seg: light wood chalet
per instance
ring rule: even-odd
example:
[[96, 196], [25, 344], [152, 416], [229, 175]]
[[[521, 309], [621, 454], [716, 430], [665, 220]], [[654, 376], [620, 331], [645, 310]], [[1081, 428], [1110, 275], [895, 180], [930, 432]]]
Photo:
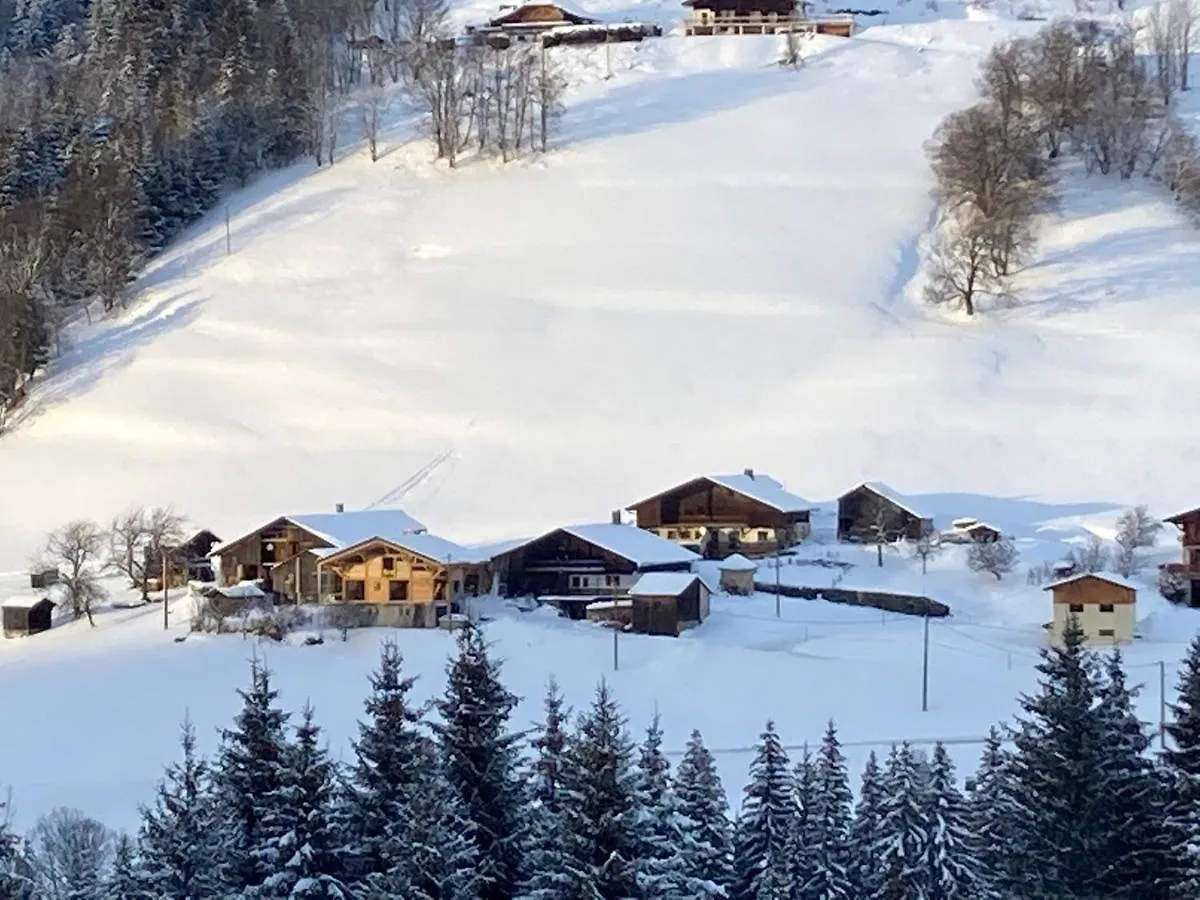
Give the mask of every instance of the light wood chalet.
[[571, 618], [584, 618], [587, 604], [600, 598], [624, 595], [642, 573], [656, 571], [688, 572], [698, 555], [651, 532], [629, 525], [613, 522], [565, 526], [533, 539], [516, 545], [493, 557], [492, 566], [502, 594], [509, 597], [532, 596], [553, 604]]
[[292, 602], [314, 602], [317, 598], [317, 551], [341, 549], [375, 537], [389, 538], [425, 532], [425, 526], [401, 510], [342, 511], [333, 513], [284, 516], [274, 519], [235, 539], [213, 548], [208, 557], [219, 561], [216, 574], [219, 585], [228, 586], [247, 581], [262, 581], [270, 584], [274, 591]]
[[435, 627], [446, 615], [462, 612], [467, 601], [490, 589], [489, 560], [481, 559], [478, 552], [428, 533], [412, 533], [389, 538], [375, 537], [341, 549], [315, 551], [317, 577], [321, 586], [320, 603], [367, 604], [378, 607], [376, 624], [406, 627]]
[[1184, 595], [1182, 601], [1193, 607], [1200, 607], [1200, 507], [1167, 518], [1166, 521], [1177, 526], [1180, 533], [1182, 558], [1180, 565], [1173, 564], [1168, 568], [1182, 579]]
[[544, 0], [533, 0], [506, 11], [482, 25], [467, 27], [468, 35], [488, 35], [503, 34], [516, 39], [532, 38], [553, 30], [571, 26], [592, 26], [600, 24], [598, 20], [575, 13], [555, 3]]
[[1136, 618], [1136, 587], [1121, 577], [1106, 573], [1081, 573], [1050, 584], [1044, 589], [1053, 593], [1053, 617], [1050, 627], [1050, 638], [1053, 644], [1060, 644], [1070, 618], [1074, 618], [1084, 633], [1089, 645], [1113, 645], [1130, 642], [1134, 637]]
[[857, 486], [839, 498], [837, 538], [844, 541], [867, 540], [873, 541], [880, 535], [887, 541], [906, 540], [918, 540], [933, 533], [934, 519], [917, 508], [913, 502], [881, 482], [867, 482]]
[[639, 527], [651, 531], [667, 540], [676, 541], [708, 558], [719, 559], [734, 553], [753, 557], [768, 555], [801, 542], [810, 532], [811, 503], [785, 490], [779, 481], [747, 468], [742, 474], [702, 476], [629, 506]]
[[856, 28], [853, 15], [825, 17], [812, 17], [808, 15], [806, 5], [798, 5], [795, 0], [685, 0], [684, 5], [692, 12], [685, 24], [686, 35], [706, 35], [777, 34], [791, 32], [805, 32], [851, 38]]

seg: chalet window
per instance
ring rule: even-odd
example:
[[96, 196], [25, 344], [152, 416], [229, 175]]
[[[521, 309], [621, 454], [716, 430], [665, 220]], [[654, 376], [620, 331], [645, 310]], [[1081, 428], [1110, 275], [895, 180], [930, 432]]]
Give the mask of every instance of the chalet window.
[[1106, 629], [1099, 629], [1098, 635], [1102, 637], [1115, 637], [1115, 630], [1110, 628]]
[[365, 582], [362, 580], [346, 580], [344, 583], [344, 600], [347, 602], [365, 602]]
[[395, 571], [395, 558], [391, 556], [384, 556], [382, 559], [382, 572], [391, 572]]
[[1099, 604], [1099, 611], [1102, 613], [1114, 613], [1114, 604]]
[[769, 539], [769, 533], [764, 530], [759, 530], [757, 533], [757, 542], [767, 542]]
[[581, 580], [580, 576], [571, 576], [571, 588], [581, 588]]
[[667, 531], [667, 540], [677, 540], [679, 537], [679, 531], [672, 529]]
[[401, 580], [391, 580], [389, 583], [389, 602], [404, 602], [408, 600], [408, 592], [409, 582]]
[[1069, 609], [1071, 613], [1084, 613], [1084, 605], [1080, 603], [1071, 603]]
[[461, 583], [458, 579], [452, 582], [452, 592], [455, 596], [461, 592]]
[[277, 561], [276, 544], [273, 542], [266, 542], [262, 545], [261, 552], [261, 559], [263, 563], [273, 563]]

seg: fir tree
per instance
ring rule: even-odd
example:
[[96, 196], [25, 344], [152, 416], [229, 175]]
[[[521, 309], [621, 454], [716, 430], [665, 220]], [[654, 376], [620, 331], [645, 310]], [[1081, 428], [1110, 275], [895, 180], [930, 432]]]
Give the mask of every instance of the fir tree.
[[459, 799], [463, 813], [476, 842], [481, 900], [505, 900], [512, 897], [521, 879], [521, 849], [525, 839], [524, 794], [518, 770], [518, 736], [508, 730], [510, 714], [519, 700], [500, 683], [500, 665], [490, 658], [484, 636], [478, 628], [472, 627], [459, 631], [457, 658], [450, 663], [445, 697], [437, 704], [442, 721], [435, 726], [445, 777]]
[[1170, 704], [1170, 716], [1164, 728], [1170, 741], [1163, 749], [1162, 758], [1168, 774], [1171, 791], [1167, 815], [1173, 845], [1172, 862], [1175, 871], [1173, 880], [1178, 884], [1175, 897], [1200, 897], [1200, 635], [1191, 641], [1178, 675], [1176, 700]]
[[164, 779], [158, 786], [154, 806], [142, 809], [139, 837], [141, 878], [152, 895], [184, 900], [200, 900], [215, 895], [218, 886], [213, 874], [213, 866], [218, 850], [214, 806], [207, 764], [196, 753], [195, 733], [190, 723], [185, 721], [181, 736], [182, 760], [168, 767]]
[[727, 800], [712, 754], [706, 749], [699, 731], [693, 731], [687, 744], [685, 753], [676, 771], [675, 791], [679, 799], [679, 812], [688, 823], [690, 839], [684, 848], [688, 871], [703, 882], [708, 896], [725, 896], [733, 887], [733, 847]]
[[854, 895], [849, 845], [853, 798], [850, 788], [848, 772], [834, 724], [830, 721], [811, 771], [811, 788], [803, 790], [797, 777], [797, 789], [804, 821], [802, 851], [811, 861], [806, 878], [797, 881], [798, 896], [804, 900], [844, 900]]
[[778, 886], [787, 884], [788, 862], [787, 855], [796, 816], [795, 785], [789, 769], [789, 761], [772, 722], [768, 722], [750, 768], [750, 780], [745, 788], [741, 811], [735, 827], [734, 850], [735, 883], [732, 894], [735, 900], [758, 900], [765, 881], [771, 891], [780, 890]]
[[859, 795], [849, 833], [850, 874], [857, 896], [869, 898], [877, 895], [883, 887], [881, 854], [882, 840], [881, 830], [885, 785], [875, 752], [871, 751], [868, 757], [861, 777]]
[[907, 742], [893, 748], [888, 759], [883, 778], [883, 796], [880, 808], [879, 837], [876, 851], [880, 862], [880, 883], [872, 897], [876, 900], [924, 900], [928, 895], [928, 880], [924, 856], [928, 828], [922, 767]]
[[112, 866], [101, 895], [106, 900], [156, 900], [160, 897], [173, 895], [159, 893], [148, 886], [138, 861], [135, 857], [135, 845], [127, 834], [121, 834], [115, 842]]
[[399, 849], [409, 857], [405, 864], [407, 891], [390, 894], [416, 900], [479, 900], [484, 888], [479, 875], [480, 868], [477, 844], [470, 832], [470, 824], [457, 792], [440, 771], [436, 760], [429, 757], [427, 777], [422, 789], [414, 797], [411, 809], [411, 825], [407, 846]]
[[663, 737], [658, 717], [655, 716], [642, 745], [637, 768], [636, 787], [639, 810], [639, 839], [641, 844], [637, 877], [641, 897], [645, 900], [691, 900], [704, 895], [704, 885], [689, 875], [683, 846], [690, 840], [671, 781], [669, 764], [661, 749]]
[[1089, 897], [1101, 865], [1100, 854], [1109, 841], [1105, 831], [1111, 810], [1101, 772], [1105, 771], [1105, 730], [1095, 709], [1099, 685], [1094, 658], [1084, 648], [1085, 637], [1073, 618], [1063, 633], [1061, 645], [1044, 649], [1039, 667], [1041, 691], [1019, 699], [1022, 712], [1013, 735], [1014, 749], [1006, 767], [1010, 774], [1012, 826], [1007, 849], [1011, 860], [1003, 888], [1005, 895], [1050, 900]]
[[403, 847], [412, 825], [412, 803], [424, 786], [431, 767], [429, 740], [419, 731], [424, 711], [412, 704], [409, 698], [416, 679], [402, 675], [403, 656], [393, 642], [382, 645], [379, 666], [370, 678], [371, 692], [365, 704], [367, 720], [359, 724], [359, 733], [354, 745], [354, 760], [347, 792], [343, 829], [345, 835], [347, 863], [356, 880], [392, 872], [396, 863], [395, 850]]
[[817, 778], [815, 763], [806, 746], [793, 772], [793, 781], [795, 793], [795, 810], [786, 851], [786, 880], [797, 897], [807, 897], [803, 890], [819, 880], [818, 845], [815, 822], [820, 815]]
[[568, 741], [562, 774], [562, 824], [570, 868], [563, 876], [570, 882], [568, 897], [598, 900], [624, 900], [637, 895], [636, 873], [640, 848], [636, 786], [632, 767], [633, 747], [625, 729], [624, 719], [606, 684], [602, 682], [598, 687], [591, 707], [580, 716]]
[[548, 684], [544, 701], [544, 719], [531, 743], [535, 755], [529, 792], [533, 802], [530, 809], [531, 823], [526, 851], [526, 878], [518, 894], [526, 900], [555, 900], [568, 892], [573, 880], [562, 827], [562, 796], [561, 783], [568, 736], [565, 727], [567, 716], [562, 695], [553, 677]]
[[19, 838], [10, 830], [6, 802], [0, 802], [0, 900], [31, 900], [33, 893]]
[[929, 769], [926, 803], [926, 834], [925, 857], [927, 876], [927, 897], [931, 900], [975, 900], [986, 895], [978, 875], [979, 865], [973, 854], [974, 845], [970, 832], [970, 820], [964, 799], [957, 786], [953, 765], [943, 745], [939, 742], [935, 747]]
[[238, 691], [244, 703], [233, 728], [223, 731], [223, 742], [214, 776], [220, 810], [219, 830], [224, 840], [221, 855], [224, 890], [233, 894], [258, 891], [274, 870], [274, 846], [282, 835], [286, 820], [278, 804], [288, 749], [284, 729], [288, 716], [275, 705], [278, 693], [271, 685], [269, 670], [255, 662], [252, 666], [252, 685], [249, 691]]
[[1020, 862], [1011, 859], [1011, 849], [1014, 845], [1013, 824], [1016, 819], [1013, 795], [1008, 766], [1008, 756], [1003, 749], [1000, 732], [992, 726], [985, 742], [979, 765], [971, 782], [970, 796], [966, 806], [967, 830], [970, 836], [970, 856], [974, 858], [981, 896], [989, 898], [1003, 896], [1001, 885], [1012, 882], [1013, 878], [1006, 876], [1010, 862]]
[[325, 749], [319, 745], [320, 729], [314, 722], [311, 706], [305, 706], [294, 744], [288, 748], [281, 787], [275, 799], [284, 819], [284, 831], [272, 841], [271, 856], [275, 863], [275, 870], [264, 882], [263, 897], [344, 898], [349, 895], [340, 878], [343, 869], [338, 851], [339, 842], [335, 824], [336, 770]]

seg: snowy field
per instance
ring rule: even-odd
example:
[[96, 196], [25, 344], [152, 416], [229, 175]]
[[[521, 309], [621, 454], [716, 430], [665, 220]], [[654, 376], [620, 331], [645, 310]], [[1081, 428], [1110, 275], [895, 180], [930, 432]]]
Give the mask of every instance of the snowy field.
[[[521, 536], [591, 519], [700, 473], [756, 467], [803, 496], [827, 500], [865, 479], [883, 479], [953, 515], [977, 515], [1019, 536], [1026, 564], [1055, 559], [1089, 527], [1103, 534], [1123, 506], [1147, 502], [1160, 516], [1200, 503], [1194, 473], [1200, 426], [1177, 387], [1193, 378], [1200, 239], [1150, 187], [1067, 176], [1062, 208], [1046, 221], [1039, 260], [1022, 277], [1023, 306], [967, 322], [925, 309], [915, 300], [920, 251], [933, 211], [922, 147], [942, 115], [971, 101], [973, 72], [988, 45], [1039, 24], [1013, 21], [1014, 9], [911, 3], [851, 40], [815, 39], [799, 72], [779, 69], [777, 38], [667, 38], [613, 49], [610, 80], [601, 50], [565, 51], [575, 83], [555, 152], [540, 160], [442, 170], [399, 116], [377, 164], [356, 148], [327, 171], [302, 165], [266, 177], [229, 198], [231, 253], [227, 255], [223, 209], [151, 265], [124, 316], [77, 334], [53, 373], [37, 384], [20, 427], [0, 439], [0, 590], [16, 585], [46, 531], [75, 516], [106, 520], [130, 505], [169, 503], [225, 538], [281, 513], [365, 507], [434, 460], [445, 459], [397, 501], [436, 532], [466, 543]], [[1049, 603], [1019, 572], [1003, 585], [969, 574], [951, 553], [923, 578], [913, 561], [889, 556], [882, 573], [858, 558], [860, 577], [945, 599], [956, 615], [931, 625], [929, 712], [921, 713], [922, 622], [814, 602], [786, 600], [716, 598], [711, 621], [677, 641], [625, 636], [614, 673], [611, 635], [597, 628], [498, 608], [489, 630], [523, 704], [518, 725], [533, 721], [551, 672], [579, 707], [601, 676], [610, 678], [637, 731], [660, 709], [672, 749], [697, 726], [719, 754], [731, 794], [739, 790], [750, 744], [770, 716], [790, 744], [816, 740], [829, 716], [838, 719], [856, 768], [868, 747], [903, 738], [979, 738], [1030, 685]], [[265, 654], [291, 707], [311, 698], [336, 748], [352, 735], [380, 634], [363, 632], [346, 644], [258, 647], [233, 637], [172, 641], [154, 608], [106, 613], [95, 632], [76, 624], [30, 640], [0, 642], [0, 772], [12, 780], [18, 826], [63, 802], [127, 827], [174, 749], [179, 719], [190, 714], [208, 748], [235, 708], [251, 652]], [[1147, 584], [1139, 610], [1143, 637], [1129, 650], [1147, 719], [1158, 721], [1158, 660], [1172, 672], [1196, 626], [1189, 612], [1166, 608]], [[395, 632], [426, 694], [439, 691], [447, 634]], [[604, 2], [583, 11], [668, 21], [677, 8]], [[979, 747], [962, 743], [955, 757], [971, 765]]]

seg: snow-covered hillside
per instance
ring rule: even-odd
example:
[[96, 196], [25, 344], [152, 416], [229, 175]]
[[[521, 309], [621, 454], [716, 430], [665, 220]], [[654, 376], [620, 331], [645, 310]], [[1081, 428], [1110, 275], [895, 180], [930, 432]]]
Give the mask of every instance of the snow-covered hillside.
[[[222, 209], [149, 267], [126, 314], [75, 335], [67, 353], [35, 387], [20, 426], [0, 439], [0, 576], [0, 589], [16, 584], [46, 531], [75, 516], [105, 520], [131, 505], [169, 503], [226, 538], [276, 514], [365, 507], [435, 460], [442, 462], [397, 501], [436, 532], [463, 542], [519, 537], [568, 521], [591, 520], [698, 473], [757, 467], [808, 498], [827, 499], [867, 478], [941, 498], [945, 512], [978, 515], [1019, 534], [1032, 561], [1055, 558], [1082, 524], [1103, 528], [1123, 505], [1146, 501], [1161, 515], [1195, 504], [1200, 418], [1186, 414], [1200, 277], [1200, 239], [1165, 200], [1145, 186], [1068, 180], [1062, 208], [1047, 220], [1039, 262], [1022, 276], [1023, 305], [962, 323], [915, 301], [919, 250], [934, 211], [922, 145], [943, 115], [971, 101], [973, 72], [988, 45], [1038, 25], [1011, 19], [1015, 10], [911, 3], [852, 40], [815, 39], [800, 71], [779, 68], [779, 38], [667, 38], [613, 48], [611, 80], [601, 50], [561, 51], [575, 82], [555, 152], [539, 160], [441, 170], [401, 115], [377, 164], [356, 149], [327, 171], [303, 165], [266, 177], [229, 198], [230, 255]], [[930, 593], [949, 598], [955, 619], [933, 624], [930, 712], [920, 713], [921, 622], [818, 603], [788, 600], [776, 621], [773, 600], [717, 600], [711, 621], [679, 640], [627, 638], [614, 674], [610, 634], [592, 627], [498, 609], [491, 630], [529, 721], [551, 671], [578, 707], [605, 674], [639, 729], [658, 707], [672, 748], [697, 726], [722, 753], [723, 774], [736, 791], [748, 760], [740, 751], [773, 716], [789, 743], [815, 739], [832, 715], [851, 744], [914, 737], [973, 737], [1011, 711], [1015, 692], [1030, 687], [1046, 609], [1037, 587], [993, 585], [948, 558], [929, 574]], [[171, 642], [152, 607], [0, 646], [3, 695], [56, 710], [35, 720], [23, 709], [5, 708], [0, 772], [14, 773], [19, 824], [63, 802], [127, 826], [173, 749], [178, 720], [190, 713], [208, 747], [234, 707], [252, 645], [230, 637]], [[348, 644], [268, 649], [289, 705], [311, 698], [338, 748], [351, 736], [379, 634], [360, 634]], [[1195, 626], [1188, 612], [1164, 607], [1147, 584], [1143, 640], [1131, 651], [1139, 680], [1169, 676]], [[439, 690], [447, 635], [410, 631], [397, 635], [427, 694]], [[610, 2], [585, 11], [669, 21], [675, 8]], [[920, 590], [919, 566], [890, 558], [882, 576]], [[1147, 719], [1158, 714], [1154, 691], [1143, 697]], [[479, 4], [460, 11], [472, 21], [489, 11]]]

